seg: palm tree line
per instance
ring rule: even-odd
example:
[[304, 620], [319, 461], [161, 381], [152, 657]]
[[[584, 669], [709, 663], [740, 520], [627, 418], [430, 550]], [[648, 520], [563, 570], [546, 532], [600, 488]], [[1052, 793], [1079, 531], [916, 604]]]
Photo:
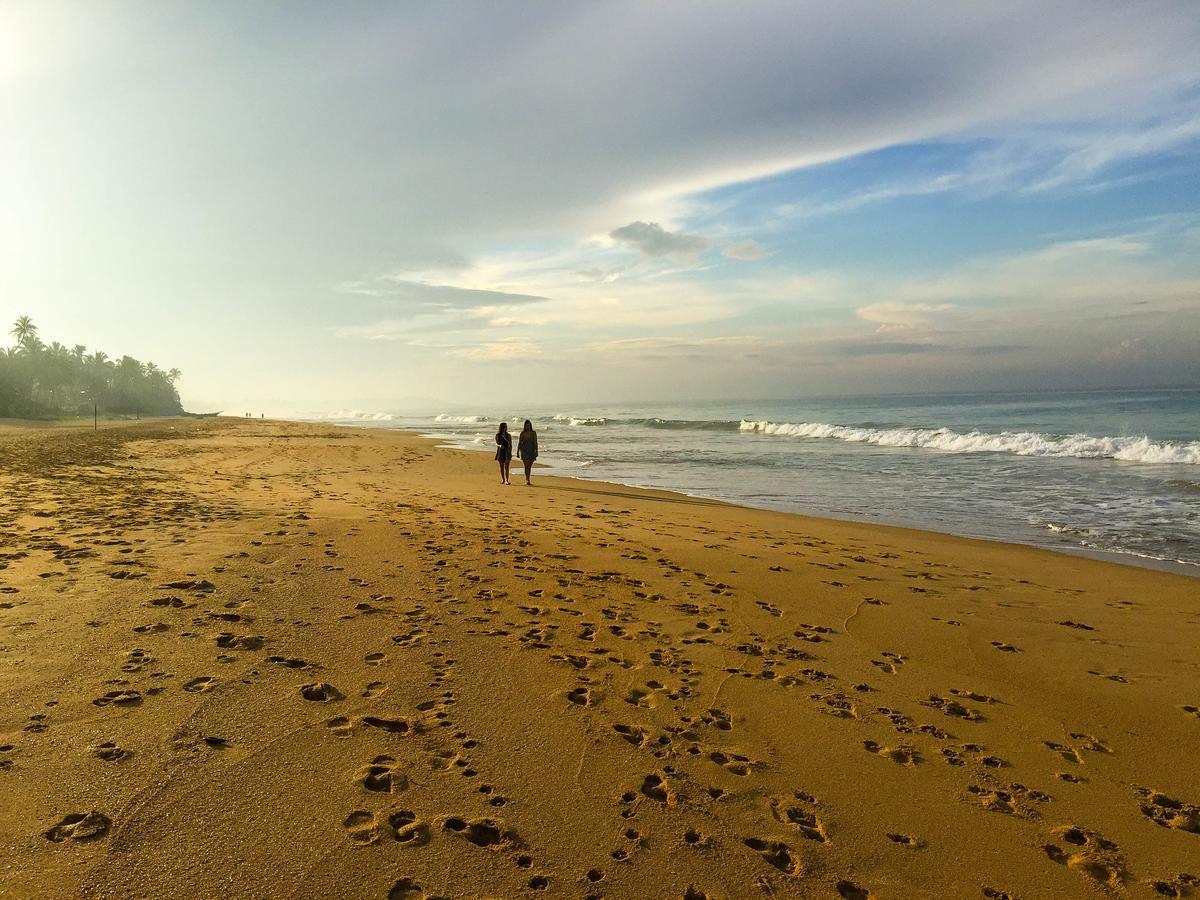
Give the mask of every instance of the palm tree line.
[[9, 333], [17, 340], [14, 347], [0, 349], [0, 417], [38, 417], [89, 414], [96, 408], [104, 414], [175, 415], [183, 412], [175, 383], [181, 375], [178, 369], [162, 370], [152, 363], [143, 363], [127, 355], [113, 360], [100, 350], [90, 353], [82, 343], [69, 348], [56, 341], [46, 344], [39, 337], [37, 327], [28, 316], [20, 316]]

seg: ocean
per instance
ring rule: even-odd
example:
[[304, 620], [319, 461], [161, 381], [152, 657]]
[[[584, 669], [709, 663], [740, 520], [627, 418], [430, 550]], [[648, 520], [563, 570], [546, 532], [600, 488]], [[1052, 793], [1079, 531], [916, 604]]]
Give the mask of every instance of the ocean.
[[[712, 402], [570, 405], [461, 409], [430, 415], [342, 410], [320, 418], [337, 424], [414, 430], [455, 447], [494, 453], [493, 435], [500, 420], [518, 432], [525, 417], [535, 422], [546, 473], [675, 491], [755, 507], [902, 526], [1105, 556], [1128, 563], [1165, 567], [1200, 576], [1200, 390], [1137, 390]], [[481, 454], [481, 469], [494, 466]]]

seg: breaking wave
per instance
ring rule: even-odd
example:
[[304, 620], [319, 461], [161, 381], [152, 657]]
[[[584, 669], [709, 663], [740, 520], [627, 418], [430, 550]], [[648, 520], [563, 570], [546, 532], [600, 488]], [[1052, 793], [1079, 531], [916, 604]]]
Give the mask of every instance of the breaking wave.
[[738, 421], [722, 420], [687, 420], [657, 418], [629, 420], [633, 423], [656, 429], [673, 430], [701, 430], [734, 431], [738, 430], [739, 425]]
[[567, 424], [571, 426], [600, 426], [608, 424], [608, 420], [604, 417], [581, 417], [565, 415], [559, 415], [553, 416], [553, 421]]
[[470, 424], [475, 424], [488, 421], [488, 417], [479, 415], [466, 416], [462, 415], [440, 414], [435, 417], [435, 421], [443, 423]]
[[1034, 432], [1009, 432], [991, 433], [975, 431], [962, 433], [947, 429], [897, 428], [885, 429], [818, 423], [782, 423], [742, 420], [739, 431], [782, 436], [832, 439], [883, 446], [927, 449], [953, 453], [995, 452], [1021, 456], [1093, 459], [1111, 459], [1139, 463], [1200, 465], [1200, 441], [1180, 442], [1156, 442], [1145, 436], [1097, 437], [1081, 434], [1059, 436]]
[[332, 420], [388, 421], [393, 421], [398, 417], [392, 413], [369, 412], [358, 410], [340, 410], [331, 413], [324, 418]]

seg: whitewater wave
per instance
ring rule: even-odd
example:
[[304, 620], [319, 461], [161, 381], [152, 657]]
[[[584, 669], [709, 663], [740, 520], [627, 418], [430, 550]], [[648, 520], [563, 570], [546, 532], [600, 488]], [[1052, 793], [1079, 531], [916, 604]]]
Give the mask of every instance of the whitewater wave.
[[993, 433], [974, 431], [962, 433], [947, 429], [898, 428], [882, 429], [821, 423], [782, 423], [742, 420], [739, 431], [782, 436], [833, 439], [884, 446], [920, 448], [952, 453], [995, 452], [1021, 456], [1118, 460], [1139, 463], [1200, 465], [1200, 441], [1180, 442], [1156, 442], [1145, 436], [1101, 437], [1079, 434], [1061, 436], [1032, 432], [1008, 432]]
[[341, 410], [331, 413], [324, 418], [335, 420], [387, 421], [393, 421], [397, 418], [394, 414], [375, 412], [369, 412], [358, 410]]
[[602, 426], [608, 424], [608, 419], [604, 417], [580, 417], [560, 414], [553, 417], [552, 421], [567, 424], [574, 427], [583, 426]]
[[470, 416], [446, 414], [440, 414], [435, 417], [436, 422], [444, 423], [467, 424], [475, 424], [488, 421], [488, 417], [480, 415], [474, 415]]
[[702, 430], [737, 431], [740, 423], [736, 420], [687, 420], [665, 419], [656, 417], [648, 419], [638, 419], [628, 420], [633, 424], [643, 425], [650, 428], [672, 430]]

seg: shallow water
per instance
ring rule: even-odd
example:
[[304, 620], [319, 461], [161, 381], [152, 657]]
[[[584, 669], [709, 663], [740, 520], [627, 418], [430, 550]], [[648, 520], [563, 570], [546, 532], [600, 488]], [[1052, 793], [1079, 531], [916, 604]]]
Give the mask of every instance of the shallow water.
[[321, 418], [343, 424], [412, 429], [460, 447], [493, 452], [492, 434], [502, 419], [519, 432], [521, 420], [532, 417], [540, 435], [541, 459], [551, 473], [682, 492], [751, 506], [909, 526], [1059, 549], [1115, 554], [1125, 562], [1166, 563], [1200, 575], [1200, 390], [1064, 392], [700, 403], [657, 403], [462, 410], [418, 417], [397, 412], [339, 412]]

